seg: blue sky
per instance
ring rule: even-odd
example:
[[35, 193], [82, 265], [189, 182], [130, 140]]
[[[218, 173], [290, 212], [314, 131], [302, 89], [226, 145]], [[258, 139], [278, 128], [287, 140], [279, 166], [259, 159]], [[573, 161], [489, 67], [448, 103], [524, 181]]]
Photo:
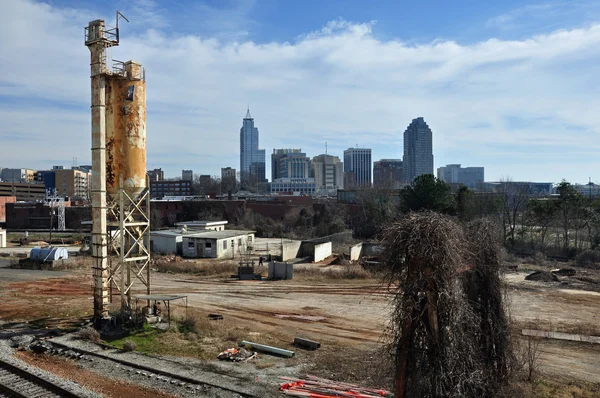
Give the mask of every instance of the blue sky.
[[589, 177], [600, 183], [600, 88], [598, 67], [600, 55], [600, 2], [591, 0], [526, 2], [522, 1], [381, 1], [333, 0], [323, 1], [239, 0], [183, 1], [123, 0], [96, 2], [69, 0], [7, 0], [0, 2], [0, 13], [11, 16], [0, 28], [0, 167], [48, 168], [56, 164], [70, 165], [74, 156], [80, 164], [90, 163], [89, 76], [89, 54], [83, 43], [83, 27], [91, 20], [101, 18], [112, 24], [116, 8], [132, 21], [121, 25], [121, 44], [109, 54], [116, 59], [141, 61], [147, 70], [148, 136], [148, 168], [162, 167], [168, 176], [177, 176], [184, 167], [200, 174], [219, 174], [221, 166], [239, 167], [239, 129], [248, 103], [260, 133], [261, 146], [269, 155], [274, 148], [300, 147], [310, 156], [321, 154], [327, 140], [329, 153], [339, 155], [350, 146], [372, 147], [373, 159], [402, 157], [402, 132], [414, 117], [423, 116], [434, 132], [435, 168], [450, 163], [486, 167], [486, 180], [508, 177], [518, 180], [587, 182]]

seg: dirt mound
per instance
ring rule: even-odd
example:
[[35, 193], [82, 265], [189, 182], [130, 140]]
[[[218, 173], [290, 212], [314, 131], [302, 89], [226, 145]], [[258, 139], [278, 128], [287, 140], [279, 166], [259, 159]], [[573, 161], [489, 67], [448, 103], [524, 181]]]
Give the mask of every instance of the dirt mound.
[[558, 277], [552, 273], [551, 272], [543, 271], [537, 271], [532, 273], [525, 277], [525, 280], [535, 281], [548, 282], [552, 282], [559, 281]]

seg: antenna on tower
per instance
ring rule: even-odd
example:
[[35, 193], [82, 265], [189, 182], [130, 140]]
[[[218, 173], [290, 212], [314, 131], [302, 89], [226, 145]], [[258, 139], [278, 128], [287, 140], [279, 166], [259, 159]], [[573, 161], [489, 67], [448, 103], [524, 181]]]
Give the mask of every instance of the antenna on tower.
[[327, 151], [327, 140], [325, 144], [325, 150], [326, 148], [325, 153], [325, 154], [329, 153]]

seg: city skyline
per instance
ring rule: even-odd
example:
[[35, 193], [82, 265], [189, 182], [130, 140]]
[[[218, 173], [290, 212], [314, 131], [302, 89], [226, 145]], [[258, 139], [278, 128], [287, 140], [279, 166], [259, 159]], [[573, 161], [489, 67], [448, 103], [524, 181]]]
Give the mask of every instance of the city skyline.
[[[600, 54], [600, 4], [591, 1], [535, 3], [510, 1], [498, 3], [467, 1], [460, 8], [437, 2], [435, 7], [386, 1], [368, 8], [357, 1], [337, 2], [324, 10], [316, 1], [305, 1], [302, 7], [265, 1], [214, 4], [184, 1], [172, 6], [150, 1], [87, 3], [59, 0], [46, 3], [24, 0], [0, 3], [0, 10], [12, 19], [0, 28], [1, 85], [0, 100], [2, 158], [0, 167], [47, 169], [56, 164], [69, 164], [74, 155], [84, 164], [90, 163], [89, 96], [89, 55], [82, 43], [82, 28], [90, 20], [103, 15], [110, 25], [116, 7], [132, 21], [121, 27], [121, 45], [110, 50], [113, 59], [130, 53], [148, 69], [148, 169], [163, 168], [168, 176], [178, 176], [183, 168], [197, 170], [202, 174], [219, 175], [220, 167], [238, 167], [238, 147], [234, 144], [241, 111], [249, 102], [261, 125], [261, 148], [301, 147], [310, 157], [326, 152], [340, 156], [348, 146], [367, 146], [373, 150], [373, 159], [401, 158], [403, 126], [417, 115], [423, 115], [434, 130], [435, 168], [454, 163], [485, 166], [488, 181], [508, 177], [515, 180], [559, 182], [562, 178], [575, 182], [599, 181], [600, 116], [595, 113], [594, 66]], [[38, 37], [52, 37], [53, 46], [46, 46]], [[37, 68], [39, 58], [45, 60], [44, 70]], [[298, 15], [290, 24], [290, 12]]]

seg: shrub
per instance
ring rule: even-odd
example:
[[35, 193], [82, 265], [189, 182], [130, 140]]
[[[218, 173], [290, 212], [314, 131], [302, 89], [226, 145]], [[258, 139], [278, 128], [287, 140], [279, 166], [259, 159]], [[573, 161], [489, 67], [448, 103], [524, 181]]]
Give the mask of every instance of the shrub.
[[576, 264], [583, 267], [600, 268], [600, 250], [586, 250], [576, 256]]
[[183, 319], [178, 322], [178, 329], [180, 333], [183, 333], [196, 332], [198, 327], [198, 323], [196, 317], [192, 315], [190, 315]]
[[91, 341], [97, 343], [101, 341], [100, 334], [93, 328], [89, 327], [85, 327], [78, 331], [77, 335], [78, 339]]
[[130, 340], [126, 340], [123, 344], [123, 350], [127, 352], [130, 352], [135, 351], [136, 347], [136, 343]]

